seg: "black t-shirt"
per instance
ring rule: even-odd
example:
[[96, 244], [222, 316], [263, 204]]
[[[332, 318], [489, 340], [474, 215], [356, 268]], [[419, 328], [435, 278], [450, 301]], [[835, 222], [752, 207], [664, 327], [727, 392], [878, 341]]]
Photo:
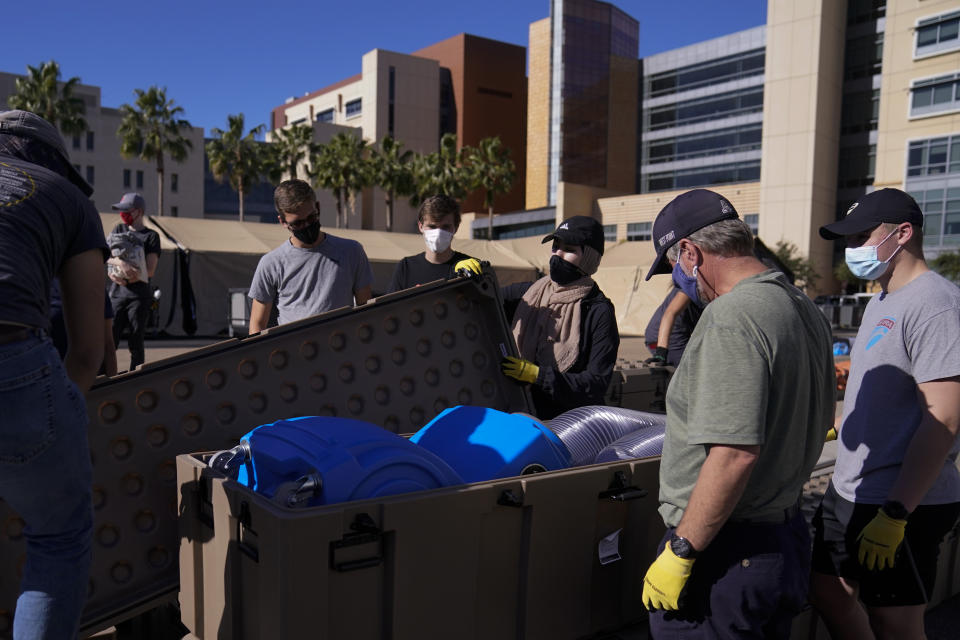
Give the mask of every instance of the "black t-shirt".
[[49, 294], [52, 280], [60, 271], [65, 260], [92, 249], [102, 249], [105, 260], [108, 254], [100, 218], [90, 200], [65, 178], [45, 168], [10, 156], [0, 155], [0, 300], [0, 321], [49, 329]]
[[[691, 301], [684, 308], [681, 312], [677, 315], [669, 337], [667, 363], [674, 366], [678, 365], [691, 335], [703, 310]], [[653, 314], [645, 330], [645, 341], [648, 345], [657, 343], [661, 320], [667, 307], [680, 290], [675, 284], [663, 301]]]
[[[155, 231], [146, 228], [138, 230], [123, 223], [119, 223], [112, 229], [111, 233], [133, 232], [143, 240], [145, 257], [151, 254], [159, 255], [161, 251], [159, 235]], [[149, 299], [152, 295], [148, 282], [140, 281], [126, 285], [120, 285], [112, 282], [109, 292], [110, 297], [116, 299], [130, 298]]]
[[438, 280], [449, 279], [455, 277], [454, 267], [459, 261], [472, 258], [460, 252], [454, 251], [452, 257], [445, 262], [440, 264], [431, 263], [426, 258], [424, 252], [414, 256], [405, 257], [397, 264], [387, 294]]

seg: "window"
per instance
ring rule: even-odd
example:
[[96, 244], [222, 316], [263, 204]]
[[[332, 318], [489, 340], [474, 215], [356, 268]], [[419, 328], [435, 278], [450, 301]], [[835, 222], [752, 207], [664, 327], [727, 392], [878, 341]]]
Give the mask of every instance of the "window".
[[960, 173], [960, 135], [955, 135], [951, 137], [945, 137], [914, 141], [909, 144], [907, 160], [907, 177], [930, 176], [948, 173], [952, 174]]
[[137, 170], [136, 173], [136, 188], [141, 189], [143, 188], [143, 171], [141, 170]]
[[177, 193], [178, 191], [179, 176], [174, 172], [171, 176], [171, 193]]
[[94, 150], [94, 131], [86, 131], [86, 148], [89, 152]]
[[884, 34], [881, 32], [847, 40], [845, 47], [844, 68], [844, 79], [849, 80], [865, 77], [869, 77], [880, 73], [882, 64], [882, 57], [884, 38]]
[[759, 214], [745, 214], [743, 217], [744, 222], [748, 225], [752, 232], [754, 236], [758, 235], [759, 223]]
[[876, 154], [876, 145], [857, 145], [859, 146], [842, 147], [839, 152], [838, 173], [838, 187], [855, 187], [872, 185], [874, 181]]
[[936, 188], [908, 192], [917, 202], [924, 214], [923, 234], [925, 246], [955, 246], [960, 245], [960, 188]]
[[611, 224], [609, 225], [603, 225], [604, 238], [605, 242], [616, 242], [617, 238], [617, 224]]
[[123, 169], [123, 187], [128, 189], [131, 185], [131, 171], [128, 169]]
[[700, 87], [713, 85], [728, 81], [764, 73], [765, 54], [764, 49], [756, 49], [726, 57], [683, 67], [651, 76], [648, 92], [650, 96], [659, 96]]
[[649, 129], [654, 130], [706, 121], [748, 113], [761, 112], [763, 107], [763, 87], [759, 86], [741, 90], [719, 94], [704, 98], [689, 100], [651, 109]]
[[88, 165], [86, 168], [86, 182], [91, 185], [93, 185], [95, 181], [95, 175], [94, 166]]
[[174, 217], [178, 217], [178, 207], [176, 206], [172, 206], [171, 209], [171, 216]]
[[918, 21], [916, 29], [916, 36], [915, 57], [939, 54], [960, 48], [960, 11], [954, 11], [949, 13]]
[[646, 178], [646, 191], [653, 191], [699, 187], [718, 184], [755, 181], [760, 179], [760, 159], [753, 161], [674, 171], [649, 174]]
[[924, 80], [914, 81], [911, 86], [911, 100], [910, 117], [918, 117], [960, 109], [960, 72]]
[[347, 118], [349, 118], [360, 115], [362, 111], [362, 98], [358, 98], [353, 100], [349, 101], [345, 104], [345, 113]]
[[320, 112], [316, 114], [316, 121], [324, 123], [332, 123], [334, 120], [334, 109], [330, 108]]
[[762, 127], [760, 123], [738, 127], [728, 128], [674, 138], [657, 140], [649, 143], [646, 162], [651, 164], [679, 160], [760, 149]]
[[79, 135], [74, 135], [72, 138], [72, 148], [78, 150], [81, 148], [81, 139]]
[[637, 223], [628, 223], [626, 241], [650, 241], [652, 238], [652, 222], [639, 222]]
[[841, 134], [858, 133], [877, 129], [880, 94], [879, 88], [865, 91], [845, 93], [843, 97], [841, 117]]

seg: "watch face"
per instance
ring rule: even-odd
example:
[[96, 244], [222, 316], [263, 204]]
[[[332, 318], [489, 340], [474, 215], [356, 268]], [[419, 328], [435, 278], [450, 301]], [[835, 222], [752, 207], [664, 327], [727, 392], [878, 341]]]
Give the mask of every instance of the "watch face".
[[685, 559], [693, 556], [693, 548], [690, 542], [684, 538], [674, 535], [670, 541], [671, 550], [677, 557]]

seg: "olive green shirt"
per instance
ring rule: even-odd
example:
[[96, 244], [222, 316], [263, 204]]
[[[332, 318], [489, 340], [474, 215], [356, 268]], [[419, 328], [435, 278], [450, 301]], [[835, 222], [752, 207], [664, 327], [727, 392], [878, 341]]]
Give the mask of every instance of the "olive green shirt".
[[742, 280], [728, 293], [709, 303], [692, 335], [682, 359], [670, 383], [666, 397], [667, 425], [660, 471], [660, 512], [667, 526], [676, 526], [682, 517], [710, 445], [761, 445], [759, 457], [731, 519], [766, 518], [796, 503], [824, 444], [825, 433], [834, 421], [835, 377], [831, 346], [832, 334], [826, 319], [805, 294], [788, 283], [781, 272], [767, 271]]

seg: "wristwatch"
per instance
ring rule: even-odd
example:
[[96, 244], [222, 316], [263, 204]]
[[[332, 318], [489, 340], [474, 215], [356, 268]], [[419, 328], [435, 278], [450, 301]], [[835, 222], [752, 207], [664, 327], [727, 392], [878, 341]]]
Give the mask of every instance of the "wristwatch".
[[882, 509], [890, 518], [898, 520], [904, 520], [911, 514], [902, 503], [898, 501], [888, 500], [882, 505]]
[[698, 553], [688, 539], [679, 536], [674, 533], [671, 537], [669, 542], [672, 552], [678, 557], [682, 559], [691, 559], [696, 558]]

